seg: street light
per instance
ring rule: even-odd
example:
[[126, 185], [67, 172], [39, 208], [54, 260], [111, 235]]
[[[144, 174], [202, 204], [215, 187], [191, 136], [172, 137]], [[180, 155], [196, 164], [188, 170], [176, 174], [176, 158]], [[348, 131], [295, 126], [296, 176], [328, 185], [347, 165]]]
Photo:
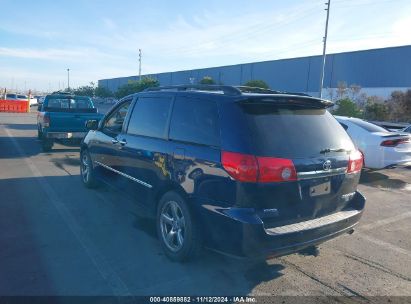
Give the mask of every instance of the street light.
[[327, 8], [325, 9], [327, 12], [326, 22], [325, 29], [325, 34], [323, 40], [323, 49], [322, 62], [321, 71], [320, 82], [319, 93], [319, 97], [322, 98], [322, 94], [324, 78], [325, 69], [326, 57], [326, 48], [328, 32], [328, 27], [330, 8], [331, 0], [328, 0], [325, 4]]
[[139, 49], [139, 81], [141, 81], [141, 63], [142, 55], [142, 51], [143, 50]]
[[70, 90], [70, 73], [69, 75], [70, 70], [71, 69], [67, 68], [67, 72], [68, 84], [68, 90]]

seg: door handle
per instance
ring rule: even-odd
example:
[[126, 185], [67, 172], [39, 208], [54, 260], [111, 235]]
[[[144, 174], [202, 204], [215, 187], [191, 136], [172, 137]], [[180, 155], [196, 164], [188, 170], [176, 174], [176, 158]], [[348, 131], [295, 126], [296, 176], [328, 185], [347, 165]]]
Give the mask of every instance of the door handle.
[[123, 140], [118, 141], [122, 146], [123, 144], [123, 146], [127, 144], [127, 141], [125, 139], [121, 139]]
[[112, 139], [111, 141], [113, 144], [117, 144], [119, 141], [116, 139]]

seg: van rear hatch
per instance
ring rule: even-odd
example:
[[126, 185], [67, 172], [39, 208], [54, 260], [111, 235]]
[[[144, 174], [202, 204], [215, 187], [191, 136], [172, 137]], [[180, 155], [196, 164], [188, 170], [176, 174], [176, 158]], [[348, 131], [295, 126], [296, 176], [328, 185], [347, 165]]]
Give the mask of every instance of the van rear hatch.
[[[354, 168], [353, 173], [347, 173], [352, 166], [358, 165], [359, 153], [355, 148], [351, 140], [343, 128], [326, 109], [329, 104], [313, 98], [283, 96], [278, 98], [272, 97], [256, 98], [243, 100], [233, 104], [223, 104], [221, 113], [223, 121], [235, 121], [236, 127], [229, 131], [222, 129], [223, 145], [222, 149], [240, 154], [251, 155], [257, 159], [258, 173], [257, 181], [236, 181], [239, 195], [235, 198], [237, 206], [246, 207], [252, 207], [262, 210], [276, 210], [278, 216], [264, 221], [267, 226], [274, 226], [306, 220], [330, 214], [347, 208], [356, 190], [359, 178], [360, 169]], [[286, 172], [285, 179], [281, 180], [281, 171], [278, 175], [280, 179], [271, 180], [268, 173], [280, 162], [285, 163], [290, 162], [294, 167], [296, 177], [286, 180], [290, 175]], [[236, 146], [233, 142], [242, 142]]]

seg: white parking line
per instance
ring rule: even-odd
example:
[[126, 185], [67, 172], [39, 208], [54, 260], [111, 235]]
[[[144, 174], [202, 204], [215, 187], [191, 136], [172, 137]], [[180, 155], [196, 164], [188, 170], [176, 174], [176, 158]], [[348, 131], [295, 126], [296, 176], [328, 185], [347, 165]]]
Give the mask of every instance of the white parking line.
[[32, 173], [33, 177], [37, 177], [38, 184], [44, 191], [64, 221], [80, 243], [102, 277], [105, 280], [112, 290], [115, 296], [130, 296], [131, 294], [127, 286], [116, 273], [86, 234], [70, 211], [60, 199], [58, 195], [47, 181], [33, 162], [27, 157], [19, 144], [8, 129], [3, 127], [7, 135], [10, 139], [13, 145], [24, 161]]
[[360, 231], [364, 231], [371, 230], [375, 228], [389, 224], [394, 223], [398, 221], [406, 219], [411, 217], [411, 211], [402, 214], [391, 217], [381, 220], [368, 224], [361, 226], [357, 229]]

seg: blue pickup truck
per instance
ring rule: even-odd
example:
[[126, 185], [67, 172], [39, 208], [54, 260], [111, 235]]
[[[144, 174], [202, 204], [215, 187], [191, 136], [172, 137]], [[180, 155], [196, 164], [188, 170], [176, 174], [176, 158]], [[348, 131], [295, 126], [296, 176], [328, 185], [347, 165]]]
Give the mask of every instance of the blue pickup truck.
[[58, 141], [66, 145], [79, 144], [88, 131], [85, 125], [86, 121], [91, 120], [95, 120], [99, 121], [104, 115], [99, 114], [92, 101], [89, 97], [77, 96], [67, 93], [58, 93], [46, 96], [42, 105], [39, 106], [37, 118], [38, 138], [41, 140], [43, 151], [51, 151], [54, 142]]

